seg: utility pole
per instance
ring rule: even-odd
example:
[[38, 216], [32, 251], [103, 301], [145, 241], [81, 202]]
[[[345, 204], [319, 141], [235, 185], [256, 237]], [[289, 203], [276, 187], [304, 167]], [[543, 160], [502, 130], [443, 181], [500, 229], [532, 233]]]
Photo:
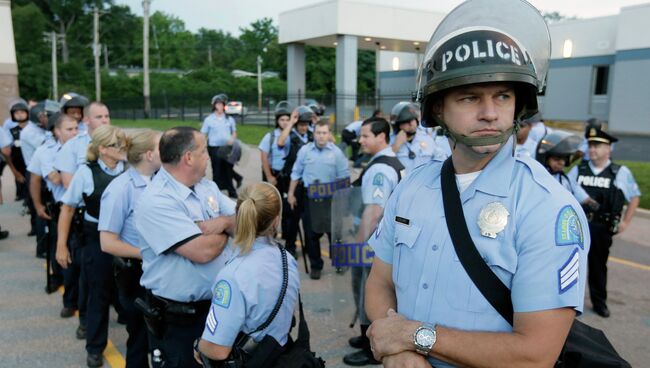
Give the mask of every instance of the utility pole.
[[93, 27], [94, 31], [93, 38], [93, 49], [95, 69], [95, 101], [101, 101], [101, 82], [100, 65], [100, 61], [101, 47], [99, 43], [99, 9], [96, 7], [94, 7], [93, 12]]
[[258, 100], [258, 111], [261, 112], [262, 110], [262, 74], [261, 72], [262, 58], [259, 54], [257, 57], [257, 68]]
[[212, 67], [212, 46], [210, 45], [208, 45], [208, 58], [209, 66]]
[[59, 97], [58, 92], [58, 80], [57, 57], [57, 35], [54, 31], [49, 33], [51, 41], [51, 60], [52, 82], [52, 91], [54, 100], [58, 100]]
[[107, 72], [109, 68], [108, 53], [108, 49], [107, 44], [105, 44], [103, 45], [104, 51], [103, 50], [104, 58], [104, 66]]
[[144, 107], [144, 112], [145, 118], [149, 118], [151, 109], [150, 96], [149, 71], [149, 10], [150, 0], [143, 0], [143, 70], [143, 85]]

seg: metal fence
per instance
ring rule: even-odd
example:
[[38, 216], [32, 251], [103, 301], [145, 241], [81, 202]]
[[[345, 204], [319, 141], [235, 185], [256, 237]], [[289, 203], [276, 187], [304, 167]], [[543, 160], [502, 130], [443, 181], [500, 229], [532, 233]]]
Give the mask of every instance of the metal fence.
[[[354, 100], [357, 107], [359, 118], [368, 118], [376, 108], [388, 115], [393, 105], [401, 101], [411, 101], [411, 93], [402, 93], [382, 95], [367, 94], [347, 95], [332, 93], [321, 94], [315, 93], [298, 94], [294, 95], [264, 95], [262, 100], [261, 109], [258, 105], [258, 94], [236, 95], [229, 94], [230, 101], [240, 101], [243, 106], [243, 114], [234, 116], [240, 124], [248, 124], [265, 125], [270, 127], [274, 125], [274, 108], [279, 101], [288, 100], [297, 106], [313, 100], [323, 107], [322, 117], [330, 119], [335, 118], [337, 101], [348, 100]], [[163, 119], [189, 121], [201, 121], [213, 111], [210, 102], [212, 95], [198, 94], [168, 95], [164, 94], [150, 97], [151, 105], [150, 115], [146, 117], [144, 107], [143, 98], [139, 97], [105, 99], [103, 102], [109, 106], [112, 118], [133, 120], [146, 119]], [[336, 119], [336, 129], [340, 129], [350, 122]]]

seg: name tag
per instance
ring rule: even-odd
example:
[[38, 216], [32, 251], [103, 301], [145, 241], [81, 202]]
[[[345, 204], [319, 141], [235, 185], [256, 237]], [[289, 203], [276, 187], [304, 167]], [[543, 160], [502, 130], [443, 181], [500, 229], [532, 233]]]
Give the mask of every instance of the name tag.
[[328, 199], [333, 197], [334, 193], [338, 190], [346, 188], [350, 186], [350, 178], [345, 178], [334, 182], [326, 183], [315, 183], [308, 186], [307, 190], [307, 194], [308, 198], [313, 199]]

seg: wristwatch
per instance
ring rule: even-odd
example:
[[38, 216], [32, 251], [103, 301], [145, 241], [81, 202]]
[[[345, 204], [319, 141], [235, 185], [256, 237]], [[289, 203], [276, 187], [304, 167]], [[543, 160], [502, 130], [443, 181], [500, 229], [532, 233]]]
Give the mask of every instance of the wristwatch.
[[436, 333], [436, 326], [424, 323], [419, 327], [417, 328], [413, 335], [413, 340], [416, 350], [416, 352], [425, 356], [428, 356], [434, 345], [436, 341], [437, 334]]

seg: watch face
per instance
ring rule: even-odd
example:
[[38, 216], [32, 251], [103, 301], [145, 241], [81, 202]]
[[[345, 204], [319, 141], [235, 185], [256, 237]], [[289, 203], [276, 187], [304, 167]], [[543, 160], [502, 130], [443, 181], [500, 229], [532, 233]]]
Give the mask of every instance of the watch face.
[[422, 329], [417, 333], [416, 338], [417, 344], [423, 346], [428, 347], [433, 345], [435, 341], [435, 335], [433, 331], [429, 329]]

